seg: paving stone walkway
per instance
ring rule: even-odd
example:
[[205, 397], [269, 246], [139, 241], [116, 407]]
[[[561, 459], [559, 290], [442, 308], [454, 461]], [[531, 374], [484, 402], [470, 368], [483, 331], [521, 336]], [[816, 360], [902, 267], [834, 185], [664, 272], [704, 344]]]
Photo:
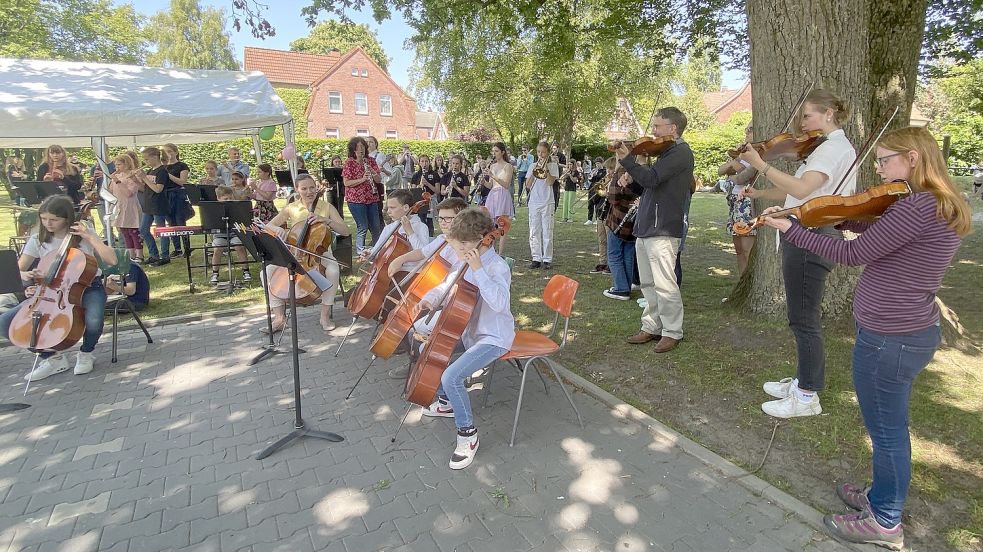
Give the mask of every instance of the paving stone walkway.
[[343, 434], [341, 444], [304, 439], [264, 460], [256, 461], [257, 452], [292, 429], [292, 381], [289, 354], [247, 367], [261, 340], [258, 319], [243, 316], [154, 327], [152, 346], [136, 331], [121, 332], [119, 363], [110, 365], [109, 335], [99, 347], [96, 371], [77, 377], [69, 371], [34, 384], [27, 398], [20, 397], [31, 356], [10, 348], [0, 349], [0, 402], [28, 402], [31, 408], [0, 416], [0, 550], [146, 552], [169, 550], [220, 551], [306, 551], [363, 552], [380, 550], [449, 551], [845, 551], [789, 510], [754, 494], [728, 474], [688, 453], [675, 439], [653, 432], [643, 422], [580, 391], [573, 394], [587, 426], [582, 430], [554, 381], [547, 396], [539, 379], [530, 375], [515, 448], [508, 446], [519, 381], [516, 369], [500, 365], [485, 407], [480, 384], [471, 392], [482, 443], [473, 466], [457, 473], [446, 467], [455, 440], [452, 419], [424, 419], [414, 408], [395, 443], [389, 440], [406, 406], [399, 396], [402, 383], [386, 373], [400, 361], [376, 363], [349, 402], [343, 398], [368, 360], [368, 328], [355, 335], [337, 358], [332, 355], [341, 334], [324, 338], [311, 308], [301, 316], [303, 411], [309, 427]]

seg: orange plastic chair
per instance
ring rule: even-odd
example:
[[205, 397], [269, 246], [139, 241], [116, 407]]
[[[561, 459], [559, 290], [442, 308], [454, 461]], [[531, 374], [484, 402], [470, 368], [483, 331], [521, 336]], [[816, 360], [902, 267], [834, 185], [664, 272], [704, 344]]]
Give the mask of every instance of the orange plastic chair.
[[[546, 335], [538, 332], [522, 330], [517, 331], [511, 349], [499, 359], [511, 362], [522, 372], [522, 376], [510, 442], [510, 447], [514, 445], [528, 369], [537, 360], [549, 368], [574, 411], [582, 429], [584, 426], [582, 418], [570, 395], [558, 373], [550, 356], [563, 348], [567, 342], [571, 312], [579, 283], [571, 278], [561, 275], [554, 275], [544, 289], [543, 298], [544, 304], [556, 313], [550, 333]], [[552, 338], [558, 329], [560, 315], [564, 318], [563, 332], [558, 345]], [[548, 395], [548, 386], [539, 371], [534, 370], [543, 383], [545, 391]], [[486, 403], [491, 384], [492, 370], [489, 374], [489, 384], [484, 399]]]

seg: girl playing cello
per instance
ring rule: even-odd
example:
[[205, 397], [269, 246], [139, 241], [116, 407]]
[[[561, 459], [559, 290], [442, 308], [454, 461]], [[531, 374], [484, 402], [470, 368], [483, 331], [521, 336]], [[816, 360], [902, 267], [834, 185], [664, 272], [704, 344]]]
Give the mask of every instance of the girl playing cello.
[[843, 483], [836, 492], [846, 505], [860, 512], [843, 515], [827, 515], [823, 520], [832, 535], [851, 542], [870, 543], [896, 550], [903, 549], [902, 515], [911, 476], [911, 452], [908, 426], [909, 402], [914, 380], [932, 358], [940, 343], [940, 312], [934, 297], [960, 244], [960, 238], [971, 231], [971, 210], [949, 178], [945, 163], [934, 137], [924, 128], [909, 127], [884, 134], [876, 149], [877, 172], [885, 183], [906, 180], [914, 193], [890, 206], [879, 220], [873, 223], [845, 222], [841, 227], [860, 233], [858, 239], [847, 241], [813, 232], [788, 219], [766, 217], [779, 207], [764, 210], [765, 224], [781, 231], [783, 240], [807, 251], [849, 266], [865, 266], [854, 294], [853, 310], [858, 328], [853, 357], [853, 379], [862, 416], [873, 445], [873, 484], [867, 487]]
[[[821, 320], [821, 305], [826, 279], [835, 263], [815, 253], [782, 239], [782, 266], [788, 309], [789, 325], [795, 337], [798, 361], [796, 377], [763, 384], [764, 391], [777, 399], [762, 404], [762, 410], [769, 415], [781, 418], [818, 415], [822, 412], [817, 393], [825, 387], [825, 356]], [[739, 197], [784, 199], [786, 208], [795, 207], [814, 197], [832, 194], [845, 178], [857, 154], [841, 128], [849, 116], [844, 102], [828, 91], [816, 89], [807, 95], [803, 104], [800, 126], [803, 132], [821, 130], [827, 139], [809, 155], [793, 176], [787, 174], [766, 163], [754, 148], [748, 148], [739, 156], [772, 183], [774, 188], [762, 191], [747, 186]], [[842, 195], [852, 195], [855, 189], [855, 177], [850, 176], [839, 190]], [[839, 235], [838, 231], [829, 226], [814, 231], [829, 235]]]
[[457, 270], [451, 272], [445, 281], [429, 292], [420, 303], [421, 311], [440, 307], [439, 302], [460, 270], [467, 270], [463, 278], [479, 289], [480, 303], [471, 317], [461, 342], [464, 352], [443, 371], [436, 399], [422, 414], [432, 417], [454, 417], [457, 433], [457, 443], [449, 462], [449, 468], [457, 470], [468, 467], [472, 462], [479, 444], [470, 402], [464, 382], [466, 377], [491, 364], [509, 350], [515, 335], [514, 321], [510, 308], [511, 273], [507, 264], [492, 248], [481, 245], [481, 239], [495, 228], [495, 224], [485, 211], [477, 209], [467, 209], [459, 214], [452, 223], [447, 235], [447, 243], [464, 262]]
[[[45, 199], [39, 207], [40, 227], [38, 233], [29, 239], [18, 261], [21, 279], [26, 282], [45, 276], [38, 269], [31, 269], [37, 261], [50, 254], [57, 254], [64, 240], [81, 239], [77, 247], [87, 255], [96, 255], [106, 266], [113, 266], [118, 262], [114, 250], [102, 242], [100, 237], [85, 223], [77, 222], [72, 199], [64, 195], [54, 195]], [[102, 334], [104, 323], [104, 312], [107, 296], [102, 283], [101, 270], [97, 270], [95, 279], [82, 295], [81, 304], [84, 310], [85, 329], [74, 369], [76, 375], [88, 374], [93, 370], [94, 360], [93, 350]], [[43, 379], [68, 369], [67, 359], [62, 353], [41, 352], [41, 363], [25, 378], [32, 381]], [[20, 309], [24, 307], [26, 302], [0, 316], [0, 335], [10, 339], [10, 325]], [[30, 301], [35, 289], [31, 286], [26, 291]]]

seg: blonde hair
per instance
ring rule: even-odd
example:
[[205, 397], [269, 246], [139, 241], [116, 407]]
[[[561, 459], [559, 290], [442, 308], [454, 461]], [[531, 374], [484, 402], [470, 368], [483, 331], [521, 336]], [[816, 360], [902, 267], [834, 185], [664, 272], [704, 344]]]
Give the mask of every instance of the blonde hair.
[[123, 152], [114, 157], [114, 161], [116, 166], [118, 170], [122, 168], [121, 165], [125, 165], [128, 167], [123, 170], [132, 170], [137, 167], [133, 164], [133, 159], [125, 152]]
[[49, 171], [54, 167], [49, 154], [53, 152], [59, 153], [63, 156], [64, 164], [64, 171], [66, 175], [79, 175], [78, 169], [74, 164], [70, 162], [66, 150], [61, 145], [53, 144], [44, 150], [42, 161], [48, 165]]
[[495, 224], [488, 213], [484, 209], [468, 208], [458, 214], [452, 223], [448, 231], [447, 238], [464, 242], [477, 241], [481, 239], [495, 228]]
[[228, 186], [221, 185], [215, 188], [216, 198], [234, 198], [235, 194], [234, 190]]
[[135, 151], [131, 150], [127, 150], [123, 153], [130, 158], [132, 162], [132, 168], [136, 169], [141, 167], [141, 161], [138, 155]]
[[837, 126], [841, 127], [849, 120], [850, 114], [850, 110], [848, 104], [830, 91], [823, 89], [814, 89], [805, 98], [804, 104], [811, 104], [821, 111], [832, 110], [834, 121]]
[[947, 166], [936, 141], [929, 131], [921, 127], [907, 127], [888, 132], [878, 141], [878, 146], [894, 152], [905, 153], [911, 151], [918, 152], [918, 157], [909, 175], [909, 184], [914, 191], [923, 191], [931, 193], [936, 197], [937, 203], [936, 214], [939, 220], [947, 221], [949, 227], [960, 237], [970, 234], [972, 223], [970, 205], [956, 188], [948, 174]]
[[[176, 163], [180, 160], [180, 156], [179, 151], [176, 145], [172, 143], [166, 143], [161, 147], [162, 155], [161, 159], [163, 163], [167, 164], [171, 164]], [[170, 152], [173, 152], [173, 159], [172, 157]]]

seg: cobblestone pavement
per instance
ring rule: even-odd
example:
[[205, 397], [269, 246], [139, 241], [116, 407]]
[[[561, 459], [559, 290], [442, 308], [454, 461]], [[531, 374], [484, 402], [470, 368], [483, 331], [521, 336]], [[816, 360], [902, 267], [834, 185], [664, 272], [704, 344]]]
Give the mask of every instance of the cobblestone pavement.
[[401, 361], [377, 362], [347, 402], [344, 395], [369, 361], [367, 325], [334, 357], [341, 332], [326, 338], [316, 323], [316, 309], [305, 309], [301, 318], [303, 412], [310, 428], [338, 432], [346, 441], [334, 444], [305, 438], [259, 462], [256, 453], [292, 429], [292, 374], [289, 354], [246, 366], [262, 341], [259, 320], [243, 316], [153, 327], [154, 344], [148, 345], [140, 332], [121, 331], [119, 363], [111, 365], [109, 333], [97, 350], [97, 370], [83, 377], [66, 372], [34, 384], [27, 398], [20, 397], [31, 356], [7, 347], [0, 355], [0, 402], [28, 402], [30, 409], [0, 415], [0, 550], [145, 552], [163, 550], [228, 551], [317, 550], [357, 552], [381, 550], [446, 551], [828, 551], [847, 550], [787, 510], [755, 494], [724, 473], [683, 450], [679, 443], [582, 392], [573, 393], [587, 426], [582, 430], [556, 383], [548, 379], [550, 392], [530, 373], [515, 448], [508, 445], [520, 377], [514, 368], [499, 364], [486, 407], [479, 384], [471, 393], [482, 443], [473, 466], [457, 473], [446, 466], [455, 440], [452, 419], [424, 419], [415, 407], [394, 444], [389, 440], [407, 404], [399, 397], [402, 383], [386, 374]]

